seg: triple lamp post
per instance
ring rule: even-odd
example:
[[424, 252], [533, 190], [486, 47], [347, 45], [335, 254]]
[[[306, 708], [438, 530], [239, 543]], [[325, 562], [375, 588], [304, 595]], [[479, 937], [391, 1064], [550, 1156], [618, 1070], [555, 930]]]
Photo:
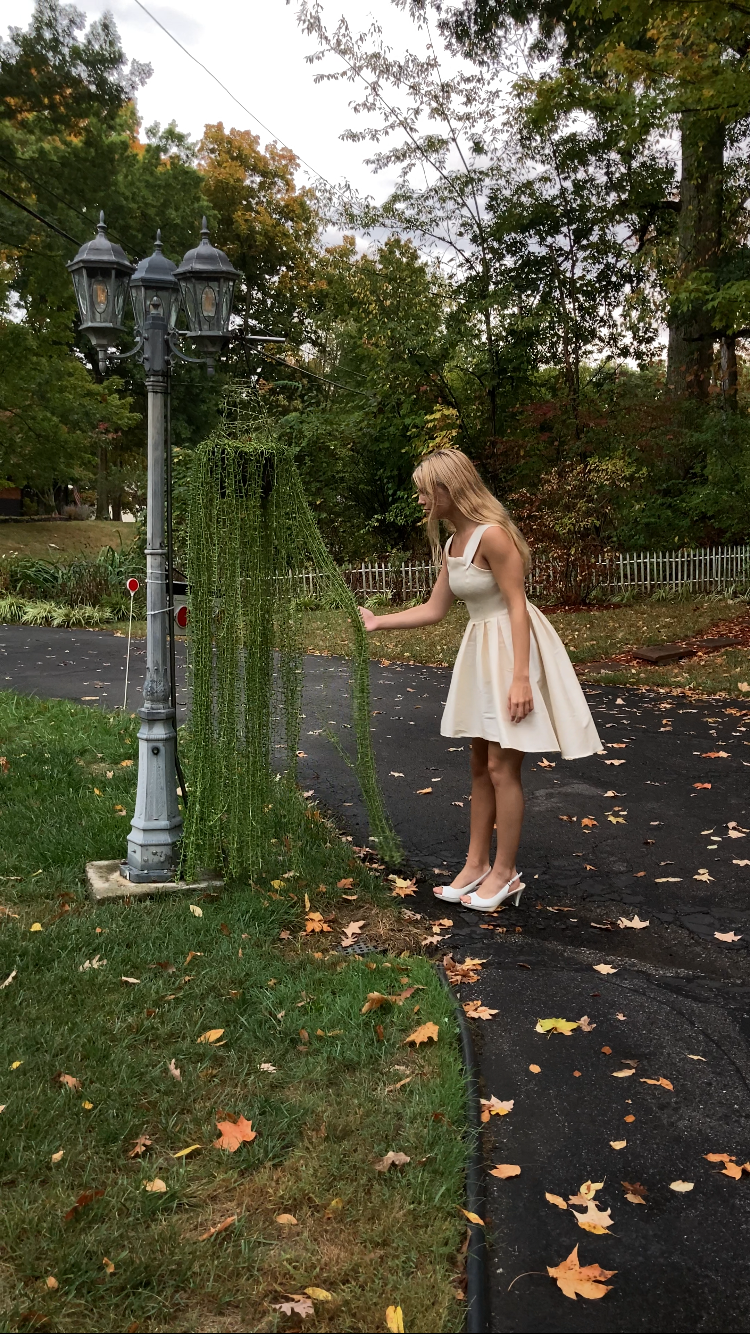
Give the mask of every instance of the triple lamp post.
[[[145, 365], [148, 406], [147, 563], [147, 665], [140, 719], [137, 795], [126, 860], [120, 867], [121, 875], [134, 883], [166, 882], [174, 879], [175, 849], [183, 830], [177, 798], [174, 666], [174, 600], [172, 584], [171, 523], [167, 523], [166, 505], [171, 515], [171, 467], [166, 441], [169, 412], [170, 372], [174, 359], [206, 365], [209, 376], [214, 373], [214, 359], [229, 342], [234, 288], [239, 275], [225, 253], [210, 244], [207, 223], [203, 217], [200, 245], [186, 253], [179, 268], [164, 255], [158, 231], [154, 253], [134, 267], [120, 246], [109, 241], [102, 212], [95, 238], [83, 245], [69, 265], [84, 332], [97, 349], [100, 371], [105, 374], [108, 361], [137, 356]], [[128, 290], [132, 301], [136, 334], [136, 346], [124, 355], [110, 350], [112, 345], [125, 330], [124, 319]], [[186, 356], [178, 346], [183, 337], [197, 344], [199, 358]], [[179, 310], [184, 310], [189, 328], [177, 330]], [[251, 335], [249, 340], [283, 342], [281, 338]]]

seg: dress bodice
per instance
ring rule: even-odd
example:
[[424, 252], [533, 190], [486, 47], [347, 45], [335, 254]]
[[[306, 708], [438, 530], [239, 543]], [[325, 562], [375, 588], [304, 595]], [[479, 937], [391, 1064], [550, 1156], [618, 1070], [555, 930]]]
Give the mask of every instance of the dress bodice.
[[492, 525], [480, 525], [472, 532], [462, 557], [450, 556], [451, 536], [445, 546], [445, 555], [448, 565], [448, 577], [450, 589], [454, 596], [465, 602], [471, 621], [488, 620], [501, 614], [507, 610], [506, 602], [491, 571], [482, 569], [472, 563], [483, 534]]

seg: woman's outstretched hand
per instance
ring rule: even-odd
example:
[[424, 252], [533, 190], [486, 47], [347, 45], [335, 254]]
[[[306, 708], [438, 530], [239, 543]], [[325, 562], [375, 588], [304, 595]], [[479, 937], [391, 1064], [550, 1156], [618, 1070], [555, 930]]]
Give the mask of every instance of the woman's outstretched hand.
[[368, 632], [374, 630], [376, 626], [378, 618], [368, 608], [360, 606], [358, 609], [361, 618], [365, 628]]
[[511, 721], [515, 723], [520, 721], [528, 715], [534, 709], [532, 689], [529, 680], [517, 682], [514, 680], [511, 685], [508, 697], [508, 707]]

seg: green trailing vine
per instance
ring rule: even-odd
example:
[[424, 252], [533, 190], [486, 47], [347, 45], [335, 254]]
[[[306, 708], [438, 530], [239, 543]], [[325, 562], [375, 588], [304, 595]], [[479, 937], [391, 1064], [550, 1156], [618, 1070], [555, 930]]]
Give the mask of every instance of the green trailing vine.
[[[271, 838], [286, 837], [290, 848], [300, 843], [288, 822], [305, 818], [302, 802], [282, 801], [283, 794], [296, 784], [303, 664], [301, 612], [302, 570], [314, 568], [322, 573], [326, 598], [347, 613], [353, 633], [352, 721], [356, 738], [355, 767], [380, 855], [392, 862], [400, 857], [399, 843], [386, 815], [376, 775], [369, 724], [369, 659], [365, 631], [354, 599], [327, 550], [306, 500], [292, 451], [280, 442], [266, 423], [250, 415], [241, 388], [227, 400], [222, 426], [196, 450], [191, 478], [187, 532], [190, 597], [189, 644], [192, 702], [189, 730], [189, 800], [183, 846], [184, 873], [191, 878], [204, 868], [222, 871], [229, 878], [256, 874], [275, 862]], [[278, 820], [283, 803], [285, 824], [282, 831]]]

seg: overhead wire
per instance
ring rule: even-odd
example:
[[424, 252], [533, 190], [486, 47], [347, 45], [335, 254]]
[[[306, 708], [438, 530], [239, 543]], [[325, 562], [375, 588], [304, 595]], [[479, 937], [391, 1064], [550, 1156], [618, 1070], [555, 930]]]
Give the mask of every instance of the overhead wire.
[[177, 38], [147, 7], [141, 0], [134, 0], [139, 8], [195, 63], [248, 115], [267, 133], [285, 148], [292, 152], [303, 165], [317, 177], [332, 188], [332, 183], [292, 148], [252, 112], [213, 72], [210, 68], [201, 61], [185, 46]]
[[57, 234], [75, 245], [80, 247], [82, 242], [75, 238], [58, 226], [45, 218], [34, 210], [30, 208], [4, 189], [0, 188], [0, 195], [30, 216]]
[[[90, 225], [94, 225], [91, 218], [84, 210], [73, 205], [51, 187], [40, 181], [29, 173], [17, 162], [12, 161], [0, 153], [0, 161], [23, 177], [26, 181], [50, 195], [70, 211], [83, 219]], [[124, 245], [129, 244], [108, 227], [108, 234], [117, 242]]]

